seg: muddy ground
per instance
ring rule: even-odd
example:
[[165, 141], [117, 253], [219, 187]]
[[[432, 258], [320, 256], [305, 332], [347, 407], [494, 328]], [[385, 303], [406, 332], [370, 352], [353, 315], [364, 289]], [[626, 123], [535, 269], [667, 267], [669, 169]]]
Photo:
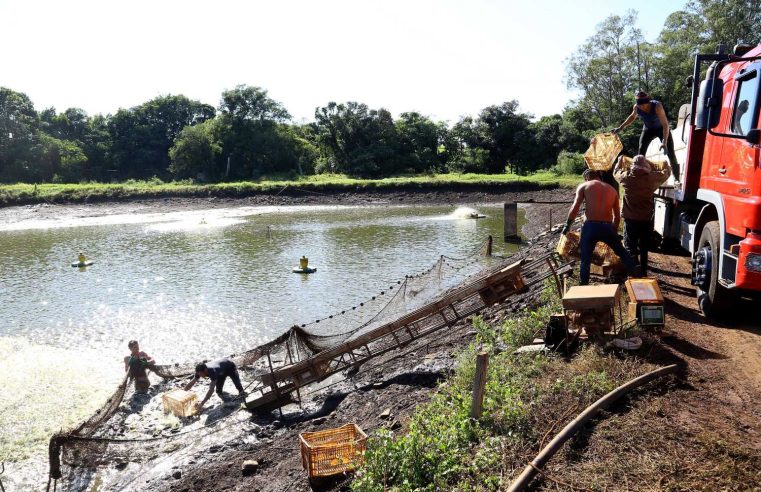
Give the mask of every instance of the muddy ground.
[[[262, 428], [258, 435], [262, 442], [245, 444], [237, 441], [212, 447], [194, 457], [191, 466], [173, 468], [161, 478], [144, 483], [146, 489], [200, 491], [235, 490], [276, 491], [345, 490], [351, 477], [341, 477], [310, 483], [302, 467], [299, 439], [299, 433], [335, 428], [350, 423], [357, 423], [367, 434], [382, 427], [401, 429], [417, 405], [428, 400], [438, 383], [453, 371], [459, 351], [475, 339], [470, 320], [459, 323], [452, 328], [410, 344], [399, 353], [393, 352], [365, 364], [360, 372], [353, 376], [342, 375], [334, 386], [303, 399], [304, 412], [294, 403], [283, 408], [283, 415], [277, 410], [253, 418]], [[544, 285], [540, 283], [525, 293], [511, 298], [507, 302], [486, 311], [482, 316], [489, 322], [500, 323], [506, 318], [535, 304]], [[536, 251], [547, 250], [557, 241], [557, 234], [544, 234], [534, 240], [529, 247]], [[255, 460], [260, 464], [255, 473], [244, 477], [241, 467], [245, 460]]]
[[[720, 322], [707, 322], [699, 312], [689, 280], [689, 257], [653, 254], [651, 271], [659, 280], [666, 299], [667, 323], [644, 358], [659, 364], [678, 363], [682, 369], [676, 383], [666, 387], [657, 387], [630, 399], [624, 399], [564, 448], [547, 467], [546, 476], [534, 486], [556, 490], [761, 490], [761, 346], [761, 330], [753, 303], [740, 304], [739, 314]], [[350, 478], [340, 477], [332, 481], [310, 484], [300, 462], [298, 433], [326, 429], [353, 422], [370, 432], [383, 426], [403, 430], [406, 420], [417, 404], [428, 400], [438, 381], [452, 371], [455, 353], [475, 338], [467, 322], [456, 329], [390, 362], [378, 361], [327, 398], [317, 397], [315, 413], [300, 416], [293, 408], [282, 420], [276, 412], [269, 416], [277, 421], [264, 428], [263, 443], [225, 446], [198, 455], [195, 465], [161, 481], [144, 484], [148, 489], [201, 491], [214, 490], [297, 491], [320, 490], [347, 490]], [[491, 309], [485, 316], [491, 323], [499, 323], [515, 309], [532, 301], [525, 297], [518, 304]], [[261, 466], [252, 476], [244, 476], [240, 468], [244, 460], [257, 460]], [[540, 249], [554, 238], [548, 237], [534, 245]]]

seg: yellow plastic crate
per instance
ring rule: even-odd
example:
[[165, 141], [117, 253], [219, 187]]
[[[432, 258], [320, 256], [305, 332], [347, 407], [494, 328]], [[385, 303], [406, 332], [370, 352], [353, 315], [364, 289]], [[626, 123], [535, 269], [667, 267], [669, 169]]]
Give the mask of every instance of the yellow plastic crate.
[[197, 400], [197, 395], [193, 392], [187, 391], [180, 389], [175, 389], [167, 392], [162, 395], [162, 401], [165, 412], [170, 412], [179, 417], [187, 417], [193, 415], [195, 412], [195, 404]]
[[354, 422], [338, 428], [321, 431], [303, 433], [299, 434], [303, 468], [308, 471], [309, 478], [325, 477], [353, 470], [363, 462], [366, 449], [367, 436]]
[[624, 147], [617, 134], [609, 133], [602, 133], [595, 136], [584, 156], [585, 161], [589, 169], [600, 171], [606, 171], [612, 168], [616, 158]]

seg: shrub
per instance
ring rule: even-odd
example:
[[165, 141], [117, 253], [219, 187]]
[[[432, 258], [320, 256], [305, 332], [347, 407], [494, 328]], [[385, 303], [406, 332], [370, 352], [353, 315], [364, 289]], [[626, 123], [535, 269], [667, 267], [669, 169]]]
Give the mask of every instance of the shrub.
[[552, 172], [558, 175], [580, 175], [586, 168], [586, 164], [584, 160], [583, 154], [579, 153], [565, 151], [561, 151], [558, 156], [556, 165], [551, 168]]

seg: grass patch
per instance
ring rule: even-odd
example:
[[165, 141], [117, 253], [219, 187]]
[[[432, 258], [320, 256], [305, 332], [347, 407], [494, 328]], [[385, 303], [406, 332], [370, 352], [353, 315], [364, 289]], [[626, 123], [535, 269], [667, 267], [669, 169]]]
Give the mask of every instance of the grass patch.
[[[440, 386], [429, 402], [419, 406], [410, 418], [405, 432], [397, 434], [383, 429], [369, 439], [365, 463], [352, 483], [352, 489], [359, 492], [400, 491], [469, 490], [484, 491], [505, 489], [534, 455], [551, 430], [557, 431], [590, 404], [620, 384], [651, 370], [653, 366], [635, 358], [620, 359], [602, 353], [593, 347], [585, 348], [570, 360], [526, 354], [514, 355], [514, 348], [531, 341], [536, 333], [543, 330], [551, 314], [560, 310], [559, 301], [553, 290], [546, 289], [539, 307], [508, 320], [498, 326], [490, 326], [479, 318], [474, 319], [477, 340], [461, 353], [454, 376]], [[482, 418], [478, 422], [469, 418], [476, 353], [485, 348], [491, 352]]]
[[515, 185], [539, 188], [565, 186], [575, 186], [582, 179], [578, 176], [558, 176], [550, 172], [541, 172], [526, 176], [511, 174], [488, 175], [482, 174], [441, 174], [402, 176], [374, 180], [350, 178], [344, 175], [328, 174], [292, 178], [280, 176], [264, 177], [256, 181], [210, 184], [196, 184], [189, 180], [165, 183], [156, 178], [144, 181], [129, 180], [123, 183], [31, 184], [16, 184], [0, 185], [0, 203], [7, 205], [52, 202], [76, 202], [175, 197], [239, 197], [280, 191], [291, 187], [307, 191], [326, 192], [336, 191], [409, 190], [432, 189], [456, 186], [492, 186]]

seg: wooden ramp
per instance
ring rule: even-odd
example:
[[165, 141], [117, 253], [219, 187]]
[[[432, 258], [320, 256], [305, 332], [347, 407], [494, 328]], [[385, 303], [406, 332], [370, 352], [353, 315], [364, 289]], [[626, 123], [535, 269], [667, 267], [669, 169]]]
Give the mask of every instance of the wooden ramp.
[[[352, 337], [344, 342], [301, 361], [275, 369], [270, 366], [270, 372], [259, 376], [259, 384], [246, 402], [247, 408], [252, 409], [279, 404], [288, 399], [290, 394], [309, 384], [318, 382], [336, 373], [359, 366], [370, 359], [403, 347], [413, 341], [437, 332], [481, 311], [489, 306], [503, 301], [512, 295], [523, 291], [529, 286], [554, 276], [560, 287], [559, 276], [570, 270], [570, 263], [563, 264], [557, 255], [549, 254], [540, 258], [518, 261], [454, 290], [425, 306], [379, 327]], [[530, 277], [528, 284], [524, 277]]]

